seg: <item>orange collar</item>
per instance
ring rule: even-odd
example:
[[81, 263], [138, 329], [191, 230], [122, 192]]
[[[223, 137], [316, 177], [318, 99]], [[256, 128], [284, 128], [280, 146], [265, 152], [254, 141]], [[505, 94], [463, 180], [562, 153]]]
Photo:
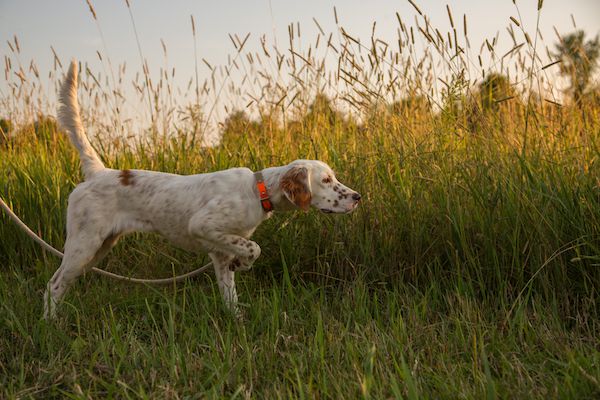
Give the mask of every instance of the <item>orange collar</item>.
[[264, 211], [268, 213], [268, 212], [273, 211], [273, 206], [271, 202], [263, 176], [261, 171], [255, 173], [256, 185], [258, 190], [260, 199], [261, 205]]

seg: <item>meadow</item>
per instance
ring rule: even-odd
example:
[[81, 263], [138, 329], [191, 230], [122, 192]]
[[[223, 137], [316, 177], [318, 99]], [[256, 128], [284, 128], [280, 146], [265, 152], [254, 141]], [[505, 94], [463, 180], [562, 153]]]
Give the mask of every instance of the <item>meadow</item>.
[[[360, 206], [352, 215], [330, 216], [313, 211], [273, 215], [253, 236], [264, 251], [251, 271], [236, 276], [244, 317], [238, 321], [224, 308], [211, 272], [179, 284], [159, 287], [121, 283], [89, 272], [71, 288], [55, 322], [42, 321], [42, 292], [60, 261], [37, 246], [2, 214], [0, 218], [0, 398], [596, 398], [600, 396], [600, 191], [599, 186], [600, 100], [592, 91], [576, 99], [554, 97], [548, 72], [559, 66], [539, 60], [537, 34], [525, 34], [517, 18], [508, 25], [516, 46], [507, 54], [495, 54], [492, 39], [477, 54], [467, 42], [467, 17], [449, 15], [449, 32], [432, 27], [415, 4], [417, 22], [411, 27], [399, 17], [398, 42], [392, 45], [374, 37], [361, 41], [343, 28], [327, 35], [315, 19], [316, 42], [299, 47], [299, 27], [290, 24], [290, 48], [277, 49], [260, 40], [260, 52], [246, 51], [250, 39], [231, 35], [235, 50], [228, 66], [210, 67], [214, 78], [203, 84], [191, 78], [187, 95], [178, 100], [166, 68], [154, 82], [146, 66], [133, 83], [149, 117], [143, 133], [125, 137], [124, 83], [85, 68], [79, 93], [88, 132], [103, 161], [112, 168], [138, 168], [190, 174], [243, 166], [256, 170], [302, 158], [321, 159], [333, 168], [340, 180], [364, 195]], [[54, 105], [37, 100], [38, 81], [55, 83], [61, 78], [61, 59], [49, 78], [19, 62], [16, 37], [4, 72], [15, 79], [10, 96], [3, 99], [5, 136], [0, 139], [0, 194], [33, 230], [60, 250], [64, 241], [67, 196], [82, 178], [77, 154], [51, 117]], [[205, 264], [208, 258], [176, 249], [157, 236], [137, 234], [123, 238], [99, 267], [132, 277], [164, 277], [186, 272]], [[207, 105], [223, 92], [239, 99], [218, 126], [222, 140], [208, 145], [205, 134], [213, 110]]]

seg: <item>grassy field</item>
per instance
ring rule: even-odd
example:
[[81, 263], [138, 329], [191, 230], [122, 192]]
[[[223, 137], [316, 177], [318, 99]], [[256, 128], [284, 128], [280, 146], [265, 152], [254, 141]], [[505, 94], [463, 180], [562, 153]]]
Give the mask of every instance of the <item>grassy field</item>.
[[[132, 139], [97, 136], [93, 142], [107, 165], [114, 168], [141, 168], [188, 174], [244, 165], [256, 170], [302, 158], [317, 158], [330, 164], [342, 182], [362, 193], [364, 201], [349, 217], [297, 212], [277, 215], [260, 226], [254, 237], [264, 251], [252, 270], [236, 277], [245, 315], [240, 322], [226, 312], [211, 273], [181, 284], [158, 288], [120, 283], [89, 273], [71, 288], [55, 323], [42, 321], [42, 289], [60, 263], [21, 233], [3, 214], [0, 218], [0, 397], [5, 398], [520, 398], [596, 398], [600, 396], [600, 188], [600, 108], [593, 96], [576, 105], [566, 101], [562, 106], [531, 95], [531, 82], [539, 81], [541, 66], [522, 70], [526, 86], [511, 84], [512, 93], [490, 93], [458, 73], [470, 60], [440, 52], [449, 76], [442, 78], [415, 62], [401, 74], [400, 67], [416, 57], [407, 32], [404, 53], [390, 64], [359, 63], [362, 50], [348, 33], [333, 46], [349, 48], [340, 58], [338, 77], [325, 83], [338, 94], [320, 95], [325, 72], [289, 63], [287, 67], [305, 79], [301, 93], [287, 87], [262, 86], [269, 96], [253, 105], [259, 118], [233, 112], [222, 125], [223, 139], [219, 146], [201, 146], [203, 118], [194, 107], [186, 108], [185, 129], [173, 129], [168, 103], [158, 92], [149, 134]], [[19, 124], [0, 149], [0, 192], [26, 223], [56, 247], [63, 248], [67, 195], [82, 178], [77, 155], [50, 118], [36, 125]], [[177, 250], [157, 236], [135, 235], [123, 239], [100, 267], [129, 276], [165, 277], [204, 265], [206, 257]], [[118, 120], [118, 111], [95, 112], [93, 98], [103, 87], [88, 71], [80, 94], [89, 131], [98, 132]], [[17, 94], [5, 104], [26, 104], [38, 112], [25, 95]], [[445, 82], [437, 95], [421, 88], [441, 79]], [[377, 80], [378, 69], [387, 68], [398, 76]], [[279, 99], [284, 88], [290, 92], [285, 111]], [[316, 66], [308, 50], [303, 58]]]

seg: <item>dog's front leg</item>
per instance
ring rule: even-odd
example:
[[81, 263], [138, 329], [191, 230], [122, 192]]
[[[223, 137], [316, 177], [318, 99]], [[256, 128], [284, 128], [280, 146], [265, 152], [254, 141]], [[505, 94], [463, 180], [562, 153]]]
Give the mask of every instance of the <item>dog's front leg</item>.
[[221, 253], [236, 256], [229, 265], [233, 271], [250, 269], [255, 260], [261, 255], [261, 247], [255, 242], [239, 235], [230, 233], [222, 227], [215, 217], [205, 210], [192, 216], [189, 225], [189, 232], [197, 238], [205, 251], [209, 252]]
[[261, 248], [256, 242], [237, 235], [210, 231], [198, 236], [198, 238], [205, 249], [210, 252], [216, 252], [234, 255], [228, 264], [232, 271], [242, 271], [249, 270], [255, 261], [261, 255]]
[[233, 255], [228, 255], [218, 252], [211, 252], [209, 255], [213, 263], [214, 269], [219, 289], [226, 305], [236, 316], [240, 316], [240, 311], [237, 304], [238, 300], [234, 278], [235, 272], [230, 269], [230, 264], [234, 257]]

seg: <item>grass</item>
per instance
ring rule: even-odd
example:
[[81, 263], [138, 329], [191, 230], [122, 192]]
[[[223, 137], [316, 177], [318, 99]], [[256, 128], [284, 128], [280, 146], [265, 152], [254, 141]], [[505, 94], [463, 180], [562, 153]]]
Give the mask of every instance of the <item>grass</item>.
[[[264, 71], [256, 72], [258, 56], [242, 54], [246, 40], [233, 37], [237, 52], [226, 79], [234, 80], [236, 70], [254, 77], [234, 89], [248, 89], [257, 118], [233, 112], [221, 123], [222, 143], [205, 147], [201, 138], [210, 116], [199, 111], [200, 97], [213, 98], [220, 84], [194, 98], [194, 103], [174, 108], [175, 100], [151, 85], [147, 70], [138, 90], [147, 109], [146, 92], [155, 90], [149, 133], [124, 140], [114, 133], [123, 131], [124, 111], [93, 107], [96, 93], [119, 93], [120, 87], [107, 88], [88, 70], [80, 95], [89, 133], [109, 129], [114, 135], [96, 137], [94, 143], [106, 164], [114, 168], [142, 168], [189, 174], [243, 165], [256, 169], [301, 158], [318, 158], [330, 164], [342, 181], [363, 194], [363, 203], [353, 215], [333, 217], [314, 212], [278, 214], [260, 226], [254, 237], [264, 251], [252, 271], [236, 276], [245, 313], [242, 322], [232, 318], [224, 308], [211, 273], [179, 285], [158, 288], [117, 283], [90, 273], [72, 287], [55, 323], [41, 321], [43, 288], [59, 263], [0, 216], [0, 397], [11, 398], [224, 398], [594, 398], [600, 396], [600, 316], [598, 310], [600, 230], [599, 153], [600, 115], [593, 97], [578, 105], [532, 100], [529, 86], [512, 81], [511, 88], [525, 90], [509, 100], [481, 102], [476, 84], [464, 77], [475, 74], [465, 53], [453, 56], [447, 43], [433, 43], [425, 36], [435, 28], [422, 25], [425, 42], [438, 49], [447, 77], [420, 66], [409, 28], [402, 23], [403, 58], [391, 65], [374, 63], [345, 29], [334, 44], [341, 71], [333, 79], [293, 55], [280, 64], [297, 78], [275, 85], [274, 61], [263, 60]], [[39, 118], [36, 127], [19, 118], [19, 111], [36, 104], [30, 117], [53, 109], [32, 100], [24, 89], [2, 100], [16, 128], [0, 150], [0, 187], [16, 213], [58, 249], [63, 245], [67, 195], [81, 179], [77, 155], [50, 119]], [[123, 239], [101, 266], [125, 275], [160, 277], [196, 268], [206, 262], [205, 256], [186, 253], [151, 235], [136, 235]], [[316, 45], [312, 53], [293, 46], [294, 28], [290, 29], [292, 48], [313, 66], [318, 65]], [[395, 84], [378, 79], [379, 68], [398, 72]], [[514, 62], [534, 68], [520, 72], [539, 81], [539, 64]], [[438, 95], [426, 91], [442, 78]], [[395, 67], [413, 65], [401, 75]], [[323, 95], [322, 82], [334, 92]], [[422, 63], [436, 65], [432, 55]], [[119, 96], [105, 103], [118, 104]]]
[[[243, 324], [228, 318], [220, 305], [216, 288], [206, 279], [167, 291], [132, 288], [93, 277], [86, 279], [74, 289], [87, 294], [77, 297], [65, 310], [66, 317], [56, 325], [48, 325], [38, 320], [39, 307], [35, 302], [21, 303], [22, 298], [3, 298], [4, 309], [27, 315], [25, 319], [17, 314], [8, 314], [4, 319], [9, 331], [2, 334], [12, 345], [3, 352], [4, 366], [11, 378], [3, 385], [8, 395], [42, 397], [70, 394], [79, 397], [174, 397], [188, 395], [204, 397], [315, 397], [450, 397], [587, 397], [595, 393], [593, 370], [599, 358], [588, 338], [590, 333], [583, 327], [566, 329], [550, 308], [533, 306], [509, 317], [506, 326], [499, 326], [498, 320], [507, 316], [506, 312], [457, 294], [434, 295], [438, 288], [380, 290], [361, 282], [333, 287], [311, 284], [289, 284], [283, 279], [242, 278], [243, 297], [252, 299]], [[9, 282], [13, 290], [39, 298], [30, 282]]]

